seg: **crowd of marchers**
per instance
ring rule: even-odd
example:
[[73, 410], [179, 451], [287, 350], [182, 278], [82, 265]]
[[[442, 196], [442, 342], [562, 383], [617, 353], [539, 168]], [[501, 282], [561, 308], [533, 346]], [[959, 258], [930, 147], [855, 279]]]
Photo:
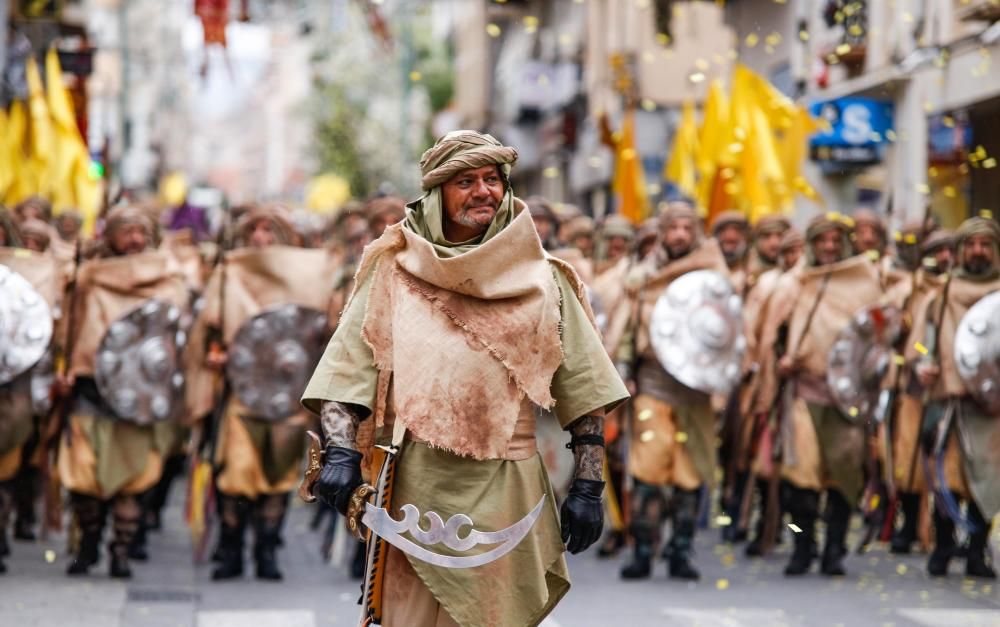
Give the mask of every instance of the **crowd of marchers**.
[[[862, 545], [885, 540], [894, 554], [926, 549], [928, 574], [944, 577], [952, 559], [963, 558], [968, 576], [995, 578], [989, 547], [991, 522], [1000, 509], [1000, 482], [996, 481], [1000, 419], [993, 379], [972, 390], [955, 355], [963, 319], [1000, 286], [1000, 227], [992, 217], [972, 217], [953, 232], [939, 227], [932, 213], [893, 230], [872, 210], [817, 215], [801, 233], [784, 216], [766, 216], [753, 225], [737, 211], [718, 214], [706, 226], [696, 205], [681, 201], [667, 203], [640, 225], [613, 214], [596, 221], [573, 206], [530, 196], [524, 203], [546, 253], [570, 265], [585, 285], [607, 352], [633, 397], [604, 421], [606, 534], [595, 550], [600, 557], [632, 553], [619, 575], [626, 580], [649, 578], [662, 558], [671, 578], [698, 579], [693, 537], [713, 507], [725, 543], [744, 543], [747, 558], [761, 558], [782, 542], [793, 546], [785, 575], [804, 575], [818, 562], [821, 574], [844, 575], [850, 567], [848, 537], [851, 516], [864, 517]], [[0, 214], [0, 295], [39, 297], [51, 324], [42, 336], [27, 331], [0, 352], [41, 355], [22, 368], [12, 359], [0, 369], [0, 573], [10, 540], [32, 542], [45, 530], [68, 527], [68, 575], [85, 575], [99, 562], [106, 535], [108, 568], [112, 577], [130, 577], [134, 563], [150, 560], [146, 535], [158, 529], [170, 487], [184, 477], [189, 521], [200, 532], [216, 581], [242, 577], [248, 552], [260, 579], [281, 580], [277, 556], [289, 501], [301, 475], [307, 431], [318, 419], [298, 404], [305, 383], [352, 292], [356, 269], [366, 245], [407, 214], [404, 199], [382, 197], [343, 207], [323, 224], [276, 204], [233, 207], [215, 229], [190, 206], [120, 205], [105, 213], [93, 238], [81, 234], [81, 217], [68, 210], [54, 217], [47, 202], [34, 197]], [[693, 387], [679, 373], [714, 347], [673, 348], [677, 357], [664, 357], [657, 306], [683, 276], [704, 271], [719, 274], [740, 303], [734, 336], [741, 337], [736, 383], [724, 392]], [[857, 365], [856, 377], [831, 375], [841, 341], [883, 358], [878, 364]], [[319, 508], [315, 523], [330, 514], [324, 552], [343, 523], [329, 508]], [[864, 324], [881, 324], [889, 317], [894, 331], [889, 339], [864, 334]], [[358, 544], [351, 568], [357, 577], [364, 571], [364, 549]], [[557, 493], [569, 485], [551, 468]], [[29, 306], [0, 302], [0, 313]]]

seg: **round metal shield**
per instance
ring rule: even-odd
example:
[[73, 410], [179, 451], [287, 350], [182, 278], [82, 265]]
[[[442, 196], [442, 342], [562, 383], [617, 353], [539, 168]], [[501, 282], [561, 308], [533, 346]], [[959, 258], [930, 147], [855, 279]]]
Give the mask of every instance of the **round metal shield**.
[[888, 305], [871, 305], [857, 311], [846, 326], [840, 331], [830, 350], [827, 359], [827, 383], [834, 400], [840, 410], [852, 419], [863, 419], [872, 415], [877, 403], [882, 381], [892, 362], [895, 346], [904, 330], [903, 315], [898, 308]]
[[329, 336], [326, 316], [320, 311], [296, 305], [289, 304], [271, 308], [246, 321], [238, 330], [231, 344], [226, 371], [228, 380], [236, 397], [257, 417], [269, 420], [280, 420], [300, 411], [299, 399], [324, 350]]
[[667, 372], [687, 387], [711, 394], [726, 394], [739, 382], [740, 367], [746, 347], [741, 318], [742, 301], [734, 292], [728, 279], [716, 271], [699, 270], [685, 274], [672, 282], [655, 304], [650, 327], [650, 340], [657, 357]]
[[180, 329], [181, 311], [177, 306], [155, 299], [149, 299], [110, 325], [100, 343], [96, 357], [95, 380], [101, 397], [120, 419], [142, 425], [170, 419], [176, 416], [183, 406], [184, 378], [179, 356], [187, 338]]
[[52, 314], [46, 301], [25, 278], [4, 265], [0, 265], [0, 385], [7, 383], [36, 364], [48, 348], [53, 330]]
[[994, 415], [1000, 413], [1000, 292], [995, 292], [982, 298], [972, 306], [959, 323], [954, 340], [954, 356], [959, 375], [970, 394], [990, 413]]

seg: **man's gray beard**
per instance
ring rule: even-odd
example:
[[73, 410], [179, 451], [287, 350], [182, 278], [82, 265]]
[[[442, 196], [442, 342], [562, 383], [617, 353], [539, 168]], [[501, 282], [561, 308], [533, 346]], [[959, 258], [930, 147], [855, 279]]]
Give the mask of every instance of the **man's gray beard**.
[[494, 210], [494, 214], [486, 224], [481, 224], [473, 218], [469, 216], [467, 211], [463, 210], [457, 217], [456, 222], [460, 225], [468, 228], [486, 230], [496, 215], [496, 210]]
[[665, 244], [664, 247], [670, 260], [675, 260], [683, 257], [690, 253], [691, 249], [692, 251], [693, 244], [689, 244], [675, 253], [673, 249]]

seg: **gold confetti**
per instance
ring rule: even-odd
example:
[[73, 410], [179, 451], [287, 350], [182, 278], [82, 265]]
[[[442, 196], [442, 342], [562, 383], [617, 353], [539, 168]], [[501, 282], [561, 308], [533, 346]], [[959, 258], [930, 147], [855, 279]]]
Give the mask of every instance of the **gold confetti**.
[[638, 421], [645, 421], [653, 417], [653, 410], [647, 408], [639, 412], [638, 417]]
[[798, 34], [800, 41], [805, 42], [809, 41], [810, 37], [810, 36], [807, 30], [802, 29], [804, 30], [800, 30]]
[[765, 39], [766, 44], [772, 46], [776, 46], [781, 43], [783, 38], [779, 32], [775, 31], [768, 35]]
[[897, 135], [895, 131], [891, 129], [890, 129], [885, 132], [886, 139], [891, 142], [895, 142], [897, 138]]
[[718, 515], [715, 520], [717, 525], [721, 527], [726, 527], [732, 525], [732, 519], [730, 516], [724, 514]]
[[851, 52], [851, 48], [850, 44], [845, 43], [838, 45], [835, 49], [835, 54], [838, 56], [843, 56]]
[[697, 69], [701, 71], [706, 71], [709, 69], [710, 65], [708, 61], [701, 58], [696, 59], [694, 64]]
[[903, 239], [904, 242], [912, 245], [917, 243], [917, 238], [915, 234], [909, 233], [911, 234], [906, 234]]
[[914, 345], [915, 350], [922, 355], [926, 356], [929, 352], [928, 348], [920, 342], [916, 342]]
[[796, 533], [800, 533], [803, 531], [800, 527], [793, 523], [788, 523], [788, 527], [792, 532]]
[[641, 101], [641, 105], [644, 110], [651, 112], [656, 109], [656, 104], [650, 99], [646, 98]]
[[729, 583], [728, 579], [721, 578], [716, 581], [716, 588], [721, 591], [729, 588]]
[[410, 81], [413, 82], [418, 82], [422, 79], [422, 75], [421, 72], [415, 70], [410, 72], [409, 77]]
[[661, 32], [656, 34], [656, 40], [659, 44], [664, 46], [669, 45], [671, 40], [669, 35]]
[[489, 36], [496, 38], [500, 36], [502, 32], [500, 26], [494, 23], [491, 23], [486, 26], [486, 31]]
[[745, 43], [747, 47], [752, 48], [756, 46], [759, 42], [759, 36], [755, 33], [749, 33], [745, 39]]
[[526, 32], [530, 33], [534, 33], [537, 29], [539, 24], [539, 20], [537, 16], [529, 15], [523, 18], [522, 22], [524, 26]]
[[980, 165], [985, 169], [991, 169], [996, 167], [997, 163], [995, 158], [991, 157], [982, 161]]
[[675, 441], [679, 443], [684, 443], [688, 441], [688, 437], [687, 433], [682, 431], [678, 431], [675, 435]]
[[988, 219], [993, 219], [994, 215], [992, 211], [988, 209], [980, 209], [979, 214], [979, 216]]
[[942, 123], [945, 127], [949, 128], [953, 128], [955, 124], [955, 121], [953, 117], [949, 115], [945, 115], [942, 119]]
[[553, 179], [559, 177], [559, 167], [550, 166], [543, 169], [542, 173], [544, 178]]
[[50, 564], [55, 562], [56, 558], [56, 552], [50, 549], [49, 550], [45, 550], [44, 554], [44, 558], [46, 562]]
[[694, 72], [688, 76], [691, 83], [700, 83], [704, 81], [706, 77], [703, 72]]
[[948, 185], [942, 189], [943, 195], [949, 198], [954, 198], [957, 196], [957, 192], [954, 186]]
[[721, 559], [722, 565], [726, 567], [730, 567], [734, 565], [735, 561], [735, 557], [732, 553], [728, 553], [723, 555]]
[[647, 443], [653, 440], [655, 436], [655, 434], [652, 430], [648, 430], [643, 432], [640, 436], [640, 442]]
[[926, 195], [930, 193], [930, 187], [925, 183], [919, 183], [914, 187], [918, 193]]
[[[848, 413], [851, 417], [857, 417], [859, 413], [859, 411], [857, 407], [850, 407]], [[870, 251], [868, 252], [872, 252], [874, 251]], [[875, 251], [876, 253], [877, 255], [877, 251]]]
[[898, 575], [905, 575], [908, 569], [906, 565], [904, 564], [900, 564], [896, 566], [896, 571]]
[[938, 169], [934, 166], [930, 166], [927, 171], [930, 178], [936, 178], [938, 175]]
[[905, 365], [906, 361], [903, 355], [896, 353], [893, 357], [893, 361], [897, 366], [901, 366]]

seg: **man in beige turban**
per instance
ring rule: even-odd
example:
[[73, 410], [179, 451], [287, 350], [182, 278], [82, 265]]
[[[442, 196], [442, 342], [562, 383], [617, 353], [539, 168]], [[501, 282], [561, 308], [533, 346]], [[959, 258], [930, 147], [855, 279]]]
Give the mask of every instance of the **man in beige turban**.
[[[453, 549], [427, 539], [404, 552], [395, 541], [373, 537], [366, 582], [365, 615], [388, 626], [538, 625], [567, 591], [570, 583], [562, 551], [581, 552], [598, 538], [602, 527], [603, 415], [628, 395], [600, 343], [580, 281], [568, 266], [544, 254], [529, 213], [514, 196], [507, 178], [517, 152], [488, 135], [457, 130], [440, 139], [421, 159], [423, 197], [410, 203], [405, 221], [388, 227], [366, 250], [357, 275], [357, 285], [324, 356], [303, 397], [304, 406], [320, 414], [326, 441], [325, 463], [314, 494], [344, 514], [357, 487], [379, 470], [370, 460], [375, 442], [391, 450], [376, 483], [380, 491], [391, 487], [391, 497], [374, 505], [386, 507], [397, 520], [402, 506], [447, 519], [460, 513], [470, 517], [476, 529], [492, 533], [526, 521], [527, 531], [512, 551], [473, 568], [455, 567], [471, 559], [484, 559], [484, 547]], [[560, 424], [571, 432], [576, 465], [575, 478], [559, 513], [536, 445], [535, 406], [552, 409]], [[413, 527], [403, 537], [416, 537]]]
[[[926, 351], [910, 352], [909, 356], [917, 379], [930, 398], [924, 417], [924, 429], [931, 439], [941, 429], [945, 433], [937, 438], [942, 445], [931, 452], [931, 467], [943, 466], [943, 476], [936, 478], [937, 505], [934, 510], [934, 548], [928, 560], [928, 573], [935, 577], [947, 576], [950, 559], [955, 555], [955, 521], [962, 514], [946, 504], [949, 490], [966, 502], [969, 543], [965, 572], [967, 576], [995, 579], [996, 574], [991, 564], [989, 538], [993, 520], [1000, 510], [1000, 483], [997, 479], [1000, 466], [1000, 416], [996, 410], [985, 407], [967, 388], [959, 376], [955, 355], [956, 330], [963, 317], [979, 300], [1000, 290], [1000, 226], [992, 219], [976, 217], [964, 221], [955, 234], [957, 245], [956, 267], [936, 297], [927, 300], [915, 316], [909, 347], [924, 346]], [[950, 426], [946, 423], [946, 413], [952, 416]]]
[[[727, 269], [724, 258], [714, 238], [703, 242], [697, 213], [689, 203], [670, 203], [660, 217], [660, 244], [633, 269], [626, 280], [628, 303], [609, 323], [609, 333], [620, 338], [615, 355], [619, 370], [637, 391], [632, 408], [634, 418], [629, 446], [628, 472], [633, 478], [632, 509], [629, 533], [635, 542], [633, 560], [620, 572], [623, 579], [643, 579], [651, 576], [653, 554], [666, 508], [665, 490], [672, 487], [673, 517], [673, 536], [668, 545], [670, 577], [685, 580], [699, 579], [700, 574], [691, 562], [696, 522], [700, 507], [702, 488], [713, 485], [715, 466], [715, 418], [708, 394], [685, 386], [665, 370], [656, 355], [651, 342], [651, 322], [656, 301], [675, 280], [692, 271], [712, 270], [725, 276]], [[617, 331], [621, 324], [626, 328], [624, 332]]]

